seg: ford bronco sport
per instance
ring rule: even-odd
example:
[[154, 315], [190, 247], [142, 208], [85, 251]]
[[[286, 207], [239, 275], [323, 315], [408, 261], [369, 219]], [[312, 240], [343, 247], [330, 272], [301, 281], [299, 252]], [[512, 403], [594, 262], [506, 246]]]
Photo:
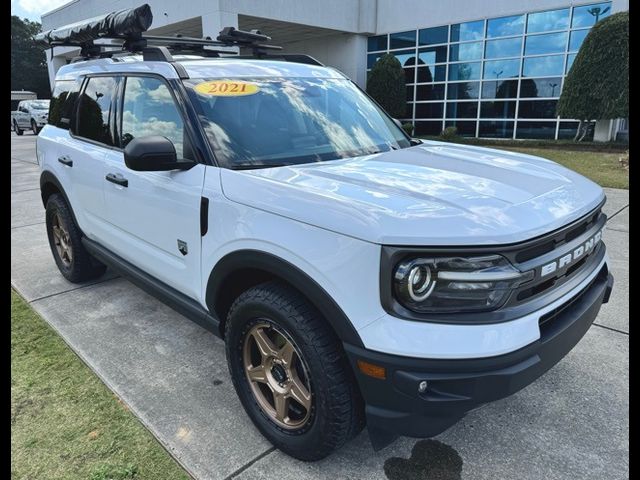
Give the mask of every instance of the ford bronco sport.
[[[39, 35], [46, 46], [78, 46], [82, 56], [57, 71], [48, 122], [36, 141], [50, 247], [61, 274], [73, 283], [100, 277], [108, 265], [225, 340], [230, 376], [244, 408], [259, 430], [280, 450], [305, 461], [323, 458], [367, 426], [374, 448], [381, 448], [399, 435], [427, 437], [442, 433], [474, 408], [521, 390], [558, 362], [583, 336], [610, 295], [613, 282], [602, 240], [604, 192], [597, 184], [551, 161], [518, 153], [409, 138], [384, 111], [343, 74], [306, 56], [278, 54], [263, 34], [225, 28], [217, 40], [142, 36], [152, 21], [148, 5]], [[101, 36], [123, 40], [119, 50], [92, 42]], [[235, 56], [213, 48], [232, 46], [254, 52]]]

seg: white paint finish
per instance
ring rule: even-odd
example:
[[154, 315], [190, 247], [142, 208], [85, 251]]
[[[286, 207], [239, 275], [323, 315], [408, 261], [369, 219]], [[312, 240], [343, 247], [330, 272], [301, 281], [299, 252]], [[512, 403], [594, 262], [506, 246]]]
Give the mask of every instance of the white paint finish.
[[388, 315], [387, 314], [358, 331], [366, 348], [380, 352], [418, 358], [443, 359], [481, 358], [505, 354], [519, 349], [539, 339], [539, 318], [570, 299], [579, 292], [597, 275], [604, 264], [610, 262], [606, 256], [592, 274], [569, 293], [554, 302], [539, 310], [516, 320], [502, 323], [485, 325], [452, 325], [403, 320]]
[[612, 140], [613, 132], [614, 120], [599, 120], [595, 122], [593, 138], [594, 141], [599, 142], [608, 142]]
[[304, 165], [239, 172], [224, 170], [221, 175], [225, 193], [233, 201], [257, 208], [264, 208], [283, 216], [373, 243], [397, 245], [498, 245], [524, 241], [554, 230], [584, 215], [604, 199], [603, 189], [591, 181], [551, 161], [531, 156], [498, 150], [433, 142], [428, 142], [423, 146], [350, 159]]
[[236, 78], [245, 77], [256, 78], [260, 77], [313, 78], [345, 78], [342, 74], [334, 69], [329, 68], [283, 61], [239, 60], [221, 58], [205, 60], [187, 60], [179, 62], [185, 67], [190, 78]]
[[228, 171], [208, 166], [203, 194], [210, 199], [209, 214], [209, 231], [202, 241], [203, 257], [202, 261], [203, 283], [202, 298], [204, 299], [208, 276], [217, 262], [227, 254], [243, 249], [256, 250], [272, 254], [296, 266], [316, 282], [334, 299], [356, 328], [361, 327], [384, 314], [379, 298], [379, 277], [380, 247], [375, 245], [273, 214], [268, 212], [270, 199], [266, 198], [255, 209], [232, 201], [225, 197], [221, 185], [220, 174]]

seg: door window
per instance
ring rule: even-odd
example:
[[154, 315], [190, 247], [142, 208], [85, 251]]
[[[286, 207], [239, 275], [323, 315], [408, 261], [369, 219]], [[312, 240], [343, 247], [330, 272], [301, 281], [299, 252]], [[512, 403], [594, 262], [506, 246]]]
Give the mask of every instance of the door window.
[[79, 82], [72, 80], [61, 80], [56, 81], [49, 106], [48, 123], [57, 127], [69, 130], [72, 120], [73, 108], [77, 99], [80, 85]]
[[116, 82], [115, 78], [111, 77], [91, 77], [88, 81], [87, 85], [80, 97], [78, 111], [77, 134], [82, 137], [111, 146], [114, 145], [112, 132], [110, 126], [111, 104], [115, 90]]
[[124, 99], [122, 116], [121, 140], [123, 148], [134, 138], [155, 135], [164, 136], [173, 142], [178, 158], [194, 159], [185, 134], [183, 120], [167, 85], [161, 80], [151, 77], [127, 77], [124, 92]]

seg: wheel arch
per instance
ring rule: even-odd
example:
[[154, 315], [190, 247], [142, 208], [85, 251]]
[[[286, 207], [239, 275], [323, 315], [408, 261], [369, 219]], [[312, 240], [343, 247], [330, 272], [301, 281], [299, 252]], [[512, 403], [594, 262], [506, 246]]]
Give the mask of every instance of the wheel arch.
[[40, 188], [43, 205], [46, 209], [47, 202], [50, 196], [54, 194], [61, 194], [69, 207], [73, 220], [80, 230], [81, 230], [70, 201], [65, 191], [57, 177], [50, 170], [46, 170], [41, 173], [40, 180]]
[[205, 300], [210, 311], [215, 313], [220, 322], [220, 333], [224, 333], [224, 325], [229, 308], [239, 294], [251, 287], [270, 280], [278, 280], [283, 282], [301, 293], [323, 316], [342, 342], [364, 347], [359, 335], [346, 315], [332, 297], [312, 278], [299, 268], [288, 261], [272, 254], [256, 250], [247, 249], [231, 252], [218, 261], [211, 272], [208, 279]]

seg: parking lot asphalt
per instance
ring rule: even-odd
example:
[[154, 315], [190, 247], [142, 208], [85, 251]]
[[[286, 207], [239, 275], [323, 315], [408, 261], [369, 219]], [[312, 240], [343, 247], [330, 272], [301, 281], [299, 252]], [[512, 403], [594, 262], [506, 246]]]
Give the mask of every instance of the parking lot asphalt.
[[39, 188], [34, 135], [27, 131], [21, 138], [11, 132], [11, 284], [120, 398], [196, 479], [412, 479], [419, 480], [452, 479], [626, 479], [629, 475], [628, 433], [629, 271], [629, 198], [627, 190], [606, 189], [608, 200], [605, 210], [610, 218], [605, 236], [616, 282], [610, 304], [604, 305], [594, 325], [571, 353], [544, 376], [515, 395], [476, 410], [446, 432], [430, 440], [402, 438], [377, 453], [372, 450], [365, 431], [330, 458], [314, 463], [298, 462], [275, 450], [251, 424], [236, 396], [226, 366], [223, 342], [112, 272], [91, 283], [80, 285], [68, 283], [58, 272], [48, 247]]

